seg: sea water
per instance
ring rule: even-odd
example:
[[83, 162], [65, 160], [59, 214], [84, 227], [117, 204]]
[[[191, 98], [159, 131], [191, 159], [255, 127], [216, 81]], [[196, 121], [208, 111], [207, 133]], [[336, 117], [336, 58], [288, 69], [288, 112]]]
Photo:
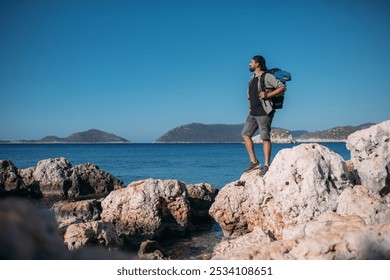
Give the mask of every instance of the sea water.
[[[101, 169], [108, 172], [123, 181], [126, 185], [134, 181], [148, 178], [161, 179], [175, 179], [188, 184], [197, 183], [208, 183], [219, 189], [228, 183], [239, 179], [243, 172], [250, 163], [244, 144], [0, 144], [0, 159], [11, 160], [16, 167], [20, 169], [35, 166], [38, 161], [50, 158], [65, 157], [74, 165], [85, 163], [94, 163]], [[350, 154], [344, 142], [320, 143], [340, 155], [346, 160], [350, 158]], [[281, 149], [290, 148], [298, 144], [274, 144], [272, 148], [272, 160]], [[262, 145], [255, 145], [255, 150], [259, 161], [263, 163]]]

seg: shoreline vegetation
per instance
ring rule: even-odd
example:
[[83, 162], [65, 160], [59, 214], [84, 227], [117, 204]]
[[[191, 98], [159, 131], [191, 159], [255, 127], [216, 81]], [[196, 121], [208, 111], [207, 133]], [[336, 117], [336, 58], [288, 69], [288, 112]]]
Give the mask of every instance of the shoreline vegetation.
[[[210, 144], [215, 143], [221, 144], [226, 143], [243, 143], [240, 134], [242, 128], [242, 124], [237, 125], [219, 124], [211, 124], [209, 125], [197, 123], [183, 125], [172, 129], [150, 144], [158, 144], [174, 143], [176, 144], [189, 143], [193, 144], [204, 143]], [[299, 130], [291, 131], [280, 128], [273, 128], [271, 132], [274, 136], [273, 142], [277, 144], [289, 143], [326, 142], [346, 142], [349, 135], [356, 131], [369, 127], [373, 123], [368, 123], [357, 126], [342, 126], [328, 129], [323, 131], [309, 132], [305, 130]], [[134, 142], [113, 134], [95, 129], [91, 129], [86, 131], [74, 133], [67, 137], [63, 138], [55, 136], [47, 136], [37, 140], [0, 140], [0, 144], [134, 144]], [[255, 143], [260, 143], [261, 141], [255, 139]], [[150, 143], [138, 143], [141, 144], [148, 144]]]
[[[169, 240], [173, 248], [182, 240], [201, 232], [210, 232], [217, 222], [223, 235], [215, 245], [202, 244], [203, 251], [196, 250], [186, 257], [180, 255], [175, 258], [216, 259], [288, 259], [390, 259], [390, 120], [350, 134], [345, 144], [351, 153], [351, 159], [346, 161], [338, 154], [318, 143], [304, 143], [278, 152], [265, 176], [260, 178], [257, 170], [245, 174], [218, 190], [207, 183], [186, 184], [177, 180], [145, 179], [126, 184], [90, 162], [73, 166], [66, 158], [54, 158], [39, 161], [36, 166], [18, 170], [10, 160], [0, 160], [0, 222], [0, 237], [18, 236], [17, 240], [10, 238], [0, 238], [0, 255], [6, 259], [171, 259], [176, 255], [162, 246]], [[15, 198], [14, 195], [23, 196], [63, 197], [44, 212], [27, 201]]]

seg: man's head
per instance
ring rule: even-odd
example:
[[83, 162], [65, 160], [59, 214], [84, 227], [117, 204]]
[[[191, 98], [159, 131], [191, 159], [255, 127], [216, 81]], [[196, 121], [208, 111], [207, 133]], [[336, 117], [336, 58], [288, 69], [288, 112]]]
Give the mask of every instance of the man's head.
[[266, 63], [266, 62], [263, 56], [257, 55], [253, 57], [249, 65], [249, 69], [252, 73], [253, 72], [257, 69], [255, 68], [259, 68], [259, 70], [263, 71], [267, 70]]

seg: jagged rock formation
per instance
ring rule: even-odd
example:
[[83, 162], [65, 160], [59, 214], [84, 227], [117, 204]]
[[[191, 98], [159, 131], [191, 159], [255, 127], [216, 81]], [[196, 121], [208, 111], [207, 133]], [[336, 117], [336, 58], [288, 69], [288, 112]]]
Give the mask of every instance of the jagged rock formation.
[[174, 180], [161, 180], [147, 179], [129, 184], [127, 188], [122, 189], [111, 192], [102, 202], [102, 210], [101, 217], [103, 221], [111, 222], [115, 223], [118, 234], [137, 241], [138, 240], [155, 238], [164, 234], [182, 235], [191, 229], [192, 223], [195, 219], [190, 220], [192, 215], [191, 210], [194, 211], [194, 218], [197, 220], [207, 219], [208, 215], [208, 210], [218, 191], [207, 184], [198, 184], [187, 186], [182, 182]]
[[390, 193], [390, 119], [378, 125], [372, 126], [370, 128], [351, 134], [348, 138], [347, 147], [351, 152], [351, 160], [358, 171], [362, 184], [371, 187], [375, 192], [379, 192], [382, 196]]
[[16, 193], [18, 192], [25, 191], [26, 189], [22, 178], [18, 172], [17, 168], [15, 167], [11, 161], [7, 160], [0, 160], [0, 195], [3, 194], [12, 192]]
[[268, 172], [263, 178], [258, 176], [256, 171], [244, 174], [239, 181], [229, 184], [222, 188], [210, 210], [210, 214], [219, 222], [226, 237], [238, 236], [251, 231], [256, 227], [261, 227], [265, 233], [269, 231], [277, 238], [281, 238], [283, 228], [289, 225], [307, 222], [324, 212], [336, 210], [337, 206], [336, 200], [344, 188], [350, 186], [347, 167], [341, 156], [318, 144], [303, 144], [292, 148], [280, 151], [273, 161]]
[[[352, 148], [353, 159], [348, 164], [338, 155], [318, 144], [302, 144], [291, 149], [285, 149], [277, 154], [267, 174], [259, 178], [257, 170], [243, 175], [240, 180], [229, 184], [222, 188], [210, 210], [210, 214], [219, 222], [226, 238], [214, 250], [214, 259], [390, 259], [390, 198], [387, 191], [389, 157], [390, 121], [386, 121], [368, 129], [357, 132], [348, 139], [348, 147]], [[355, 185], [359, 181], [363, 185]]]
[[32, 195], [47, 196], [76, 197], [94, 194], [106, 194], [112, 190], [124, 187], [124, 183], [105, 171], [100, 170], [98, 166], [90, 163], [82, 164], [73, 167], [70, 162], [64, 158], [53, 158], [39, 161], [36, 166], [18, 170], [10, 161], [4, 160], [0, 161], [0, 194], [6, 195], [12, 193], [21, 195], [34, 194]]

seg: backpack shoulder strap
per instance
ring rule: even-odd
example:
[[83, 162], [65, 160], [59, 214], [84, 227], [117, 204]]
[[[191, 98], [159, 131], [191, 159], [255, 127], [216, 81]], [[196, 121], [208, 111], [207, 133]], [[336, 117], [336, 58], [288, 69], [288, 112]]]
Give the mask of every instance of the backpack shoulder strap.
[[265, 71], [261, 74], [260, 79], [260, 90], [265, 92], [267, 89], [265, 85], [265, 78], [266, 74], [270, 73], [267, 71]]

